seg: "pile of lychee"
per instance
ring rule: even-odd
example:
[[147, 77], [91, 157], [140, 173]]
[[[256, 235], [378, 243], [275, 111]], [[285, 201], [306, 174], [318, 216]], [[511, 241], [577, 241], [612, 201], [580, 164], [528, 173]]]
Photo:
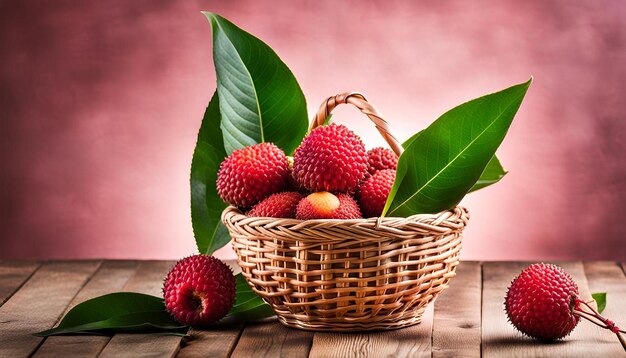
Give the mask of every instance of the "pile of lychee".
[[289, 218], [305, 220], [314, 219], [354, 219], [380, 216], [394, 181], [398, 158], [392, 150], [380, 147], [367, 151], [361, 139], [353, 132], [343, 125], [330, 124], [316, 128], [305, 137], [290, 159], [274, 144], [266, 142], [236, 150], [221, 163], [217, 178], [217, 192], [225, 202], [238, 208], [249, 216], [260, 217]]

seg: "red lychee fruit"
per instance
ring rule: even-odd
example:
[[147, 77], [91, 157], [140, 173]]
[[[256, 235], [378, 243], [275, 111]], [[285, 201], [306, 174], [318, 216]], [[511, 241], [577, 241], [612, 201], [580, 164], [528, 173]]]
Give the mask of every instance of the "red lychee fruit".
[[217, 191], [219, 195], [225, 202], [243, 209], [250, 207], [272, 194], [285, 190], [289, 184], [289, 162], [283, 151], [273, 144], [266, 142], [236, 150], [221, 163], [217, 178]]
[[380, 170], [384, 170], [388, 169], [397, 170], [398, 156], [389, 148], [378, 147], [372, 149], [367, 152], [368, 158], [368, 171], [371, 176], [376, 172]]
[[357, 195], [358, 201], [364, 217], [377, 217], [381, 215], [395, 179], [396, 172], [392, 169], [378, 170], [370, 177], [360, 184]]
[[356, 202], [350, 195], [344, 194], [335, 195], [328, 192], [317, 192], [309, 195], [300, 201], [296, 210], [296, 218], [301, 220], [318, 219], [356, 219], [362, 217], [360, 210]]
[[574, 311], [579, 303], [578, 297], [579, 293], [578, 286], [562, 268], [554, 265], [541, 263], [531, 265], [512, 281], [505, 299], [505, 309], [511, 323], [521, 332], [531, 337], [543, 340], [555, 340], [567, 336], [576, 326], [581, 318]]
[[297, 182], [303, 187], [311, 191], [352, 192], [364, 177], [368, 166], [366, 150], [360, 138], [343, 125], [330, 124], [326, 126], [318, 127], [305, 137], [301, 144], [294, 153], [294, 162], [293, 175]]
[[236, 283], [235, 278], [230, 268], [217, 258], [205, 255], [194, 255], [178, 261], [168, 274], [165, 280], [163, 289], [166, 308], [175, 319], [184, 325], [199, 326], [205, 326], [215, 322], [227, 315], [234, 303], [236, 292]]
[[304, 195], [297, 192], [283, 192], [281, 193], [274, 194], [256, 204], [248, 214], [248, 216], [257, 217], [289, 218], [295, 218], [296, 208], [298, 204], [304, 196]]

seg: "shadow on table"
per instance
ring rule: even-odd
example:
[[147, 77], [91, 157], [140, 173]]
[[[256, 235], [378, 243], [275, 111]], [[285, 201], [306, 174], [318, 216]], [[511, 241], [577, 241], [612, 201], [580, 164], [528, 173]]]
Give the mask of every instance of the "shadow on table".
[[539, 344], [547, 346], [556, 346], [568, 343], [564, 340], [550, 341], [541, 341], [530, 338], [525, 336], [521, 337], [515, 337], [507, 336], [505, 337], [497, 337], [488, 339], [484, 339], [482, 343], [483, 347], [487, 345], [494, 347], [502, 346], [511, 347], [520, 347], [520, 348], [532, 346], [535, 347]]

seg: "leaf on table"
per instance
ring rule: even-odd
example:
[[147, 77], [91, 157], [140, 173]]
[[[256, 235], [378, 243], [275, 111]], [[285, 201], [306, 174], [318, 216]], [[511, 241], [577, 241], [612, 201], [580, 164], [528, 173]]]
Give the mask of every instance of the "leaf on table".
[[92, 333], [129, 332], [138, 331], [144, 332], [148, 331], [179, 335], [184, 335], [187, 328], [179, 323], [167, 312], [162, 298], [139, 293], [127, 292], [118, 292], [97, 297], [78, 304], [68, 312], [56, 328], [33, 334], [42, 337], [61, 334]]
[[213, 33], [213, 56], [217, 77], [217, 91], [219, 95], [219, 106], [222, 118], [221, 125], [226, 153], [251, 145], [263, 142], [272, 142], [284, 150], [287, 155], [291, 154], [306, 133], [308, 126], [308, 121], [305, 97], [293, 74], [274, 51], [266, 44], [257, 38], [241, 29], [217, 14], [204, 12], [211, 25]]
[[597, 307], [599, 313], [602, 313], [603, 311], [606, 307], [606, 298], [607, 294], [606, 292], [602, 292], [600, 293], [594, 293], [592, 294], [592, 298], [596, 301]]
[[[173, 335], [185, 335], [188, 327], [180, 324], [167, 312], [162, 298], [139, 293], [127, 292], [118, 292], [97, 297], [78, 304], [67, 313], [57, 327], [33, 334], [42, 337], [64, 334], [110, 334], [120, 332], [152, 332]], [[228, 315], [214, 325], [217, 326], [224, 323], [245, 322], [266, 318], [275, 315], [269, 305], [256, 295], [240, 273], [236, 277], [236, 300]]]
[[215, 91], [205, 112], [199, 132], [192, 160], [190, 180], [191, 192], [191, 211], [192, 225], [197, 246], [200, 253], [210, 255], [218, 249], [226, 245], [231, 240], [228, 231], [221, 221], [221, 213], [227, 205], [219, 197], [216, 186], [217, 174], [221, 163], [226, 156], [220, 124], [219, 97]]
[[421, 133], [418, 140], [413, 140], [399, 158], [396, 177], [382, 214], [388, 216], [404, 217], [422, 213], [435, 213], [453, 207], [466, 195], [477, 182], [503, 140], [518, 109], [532, 81], [532, 78], [527, 82], [513, 86], [502, 91], [478, 98], [463, 104], [445, 113]]
[[227, 316], [223, 321], [230, 322], [245, 322], [270, 317], [275, 315], [268, 304], [263, 301], [251, 288], [241, 273], [236, 275], [237, 289], [237, 294], [235, 304]]
[[[486, 187], [496, 183], [500, 181], [508, 172], [503, 168], [499, 160], [495, 154], [488, 163], [487, 166], [481, 175], [478, 180], [472, 187], [469, 192], [472, 192]], [[411, 137], [403, 143], [403, 148], [408, 148], [411, 143], [416, 140], [423, 131], [420, 131]]]

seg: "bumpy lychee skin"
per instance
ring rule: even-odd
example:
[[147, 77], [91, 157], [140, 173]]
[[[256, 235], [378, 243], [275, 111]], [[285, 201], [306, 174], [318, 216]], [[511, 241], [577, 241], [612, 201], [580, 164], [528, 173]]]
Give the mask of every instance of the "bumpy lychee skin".
[[386, 201], [395, 179], [396, 170], [389, 169], [377, 171], [370, 177], [360, 184], [357, 195], [358, 201], [364, 217], [377, 217], [381, 215]]
[[561, 268], [554, 265], [541, 263], [532, 265], [527, 268], [517, 277], [513, 280], [505, 299], [505, 309], [511, 323], [521, 332], [531, 337], [543, 340], [555, 340], [567, 336], [578, 324], [580, 317], [572, 312], [577, 305], [579, 292], [578, 287], [569, 275]]
[[360, 210], [356, 202], [350, 195], [344, 194], [335, 195], [328, 192], [317, 192], [309, 195], [300, 201], [296, 210], [296, 218], [301, 220], [320, 219], [356, 219], [362, 217]]
[[272, 194], [285, 190], [289, 184], [290, 178], [289, 162], [283, 151], [273, 144], [266, 142], [251, 146], [235, 151], [221, 163], [217, 178], [217, 190], [220, 197], [226, 202], [240, 208], [249, 208], [263, 199]]
[[185, 325], [198, 326], [205, 326], [215, 322], [224, 317], [230, 310], [234, 304], [236, 292], [236, 283], [235, 278], [230, 268], [217, 258], [205, 255], [195, 255], [179, 260], [166, 277], [163, 289], [166, 309], [173, 315], [176, 320]]
[[296, 208], [298, 204], [304, 196], [304, 195], [297, 192], [283, 192], [281, 193], [274, 194], [256, 204], [248, 214], [248, 216], [259, 217], [288, 218], [295, 218]]
[[355, 190], [360, 180], [364, 178], [368, 166], [366, 150], [360, 138], [343, 125], [330, 124], [326, 126], [318, 127], [305, 137], [301, 144], [294, 153], [294, 166], [293, 175], [297, 182], [303, 187], [311, 191], [351, 192]]
[[377, 147], [372, 149], [367, 152], [368, 156], [368, 171], [371, 176], [377, 171], [390, 169], [395, 170], [397, 169], [398, 157], [390, 148]]

